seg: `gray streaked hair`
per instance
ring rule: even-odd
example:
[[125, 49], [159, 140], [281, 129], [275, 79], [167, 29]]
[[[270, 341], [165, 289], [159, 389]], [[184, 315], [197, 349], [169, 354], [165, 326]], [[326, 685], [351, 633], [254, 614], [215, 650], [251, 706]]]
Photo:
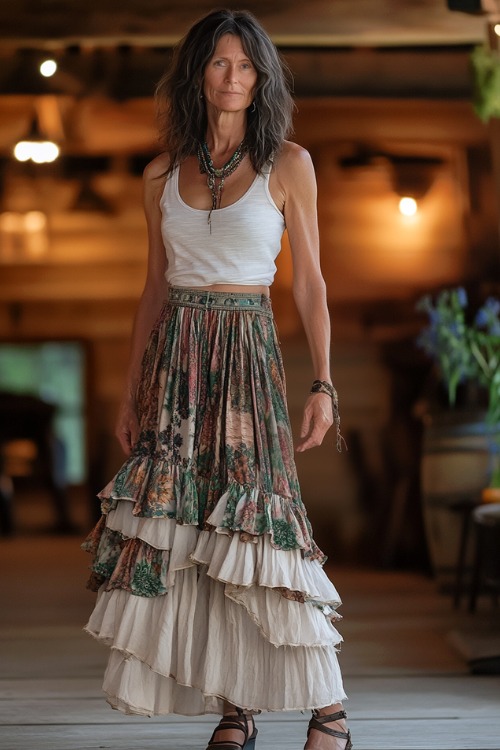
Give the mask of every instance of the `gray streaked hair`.
[[285, 139], [292, 131], [292, 117], [294, 106], [291, 94], [291, 73], [269, 36], [253, 15], [247, 11], [214, 10], [195, 23], [175, 49], [172, 64], [156, 86], [156, 99], [160, 124], [161, 143], [171, 159], [167, 175], [186, 158], [196, 153], [199, 142], [205, 140], [207, 121], [203, 91], [204, 71], [221, 37], [232, 33], [240, 38], [244, 51], [255, 67], [257, 74], [254, 103], [247, 111], [247, 128], [245, 141], [249, 157], [255, 170], [259, 173], [279, 152]]

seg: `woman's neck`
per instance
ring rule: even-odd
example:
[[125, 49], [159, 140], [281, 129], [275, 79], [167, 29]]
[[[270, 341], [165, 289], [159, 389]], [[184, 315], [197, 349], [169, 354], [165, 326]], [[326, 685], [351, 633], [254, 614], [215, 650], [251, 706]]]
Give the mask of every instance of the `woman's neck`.
[[246, 113], [239, 112], [235, 113], [225, 112], [209, 112], [206, 140], [209, 149], [213, 160], [216, 161], [220, 158], [232, 154], [245, 137], [246, 127]]

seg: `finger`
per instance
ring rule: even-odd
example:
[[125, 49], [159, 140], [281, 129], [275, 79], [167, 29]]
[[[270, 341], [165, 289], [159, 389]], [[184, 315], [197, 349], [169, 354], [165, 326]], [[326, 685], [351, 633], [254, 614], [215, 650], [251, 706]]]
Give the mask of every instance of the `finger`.
[[302, 452], [307, 449], [313, 447], [317, 444], [316, 441], [316, 436], [314, 435], [314, 431], [304, 437], [298, 444], [296, 449], [298, 452]]
[[131, 452], [131, 448], [130, 433], [126, 431], [122, 431], [117, 434], [118, 440], [123, 451], [128, 457]]
[[318, 442], [310, 436], [297, 445], [296, 450], [298, 453], [303, 452], [311, 448], [316, 447], [321, 443]]
[[138, 424], [134, 424], [131, 429], [130, 431], [130, 435], [129, 440], [130, 449], [134, 449], [133, 448], [137, 441], [139, 436], [139, 428]]
[[131, 447], [130, 443], [127, 439], [123, 439], [120, 443], [123, 451], [127, 457], [130, 456], [131, 452]]
[[305, 438], [310, 431], [311, 427], [311, 414], [307, 408], [304, 412], [302, 423], [300, 431], [300, 437]]
[[308, 449], [321, 445], [324, 437], [329, 428], [328, 420], [323, 417], [322, 423], [316, 422], [311, 432], [298, 444], [296, 449], [298, 452], [302, 452]]

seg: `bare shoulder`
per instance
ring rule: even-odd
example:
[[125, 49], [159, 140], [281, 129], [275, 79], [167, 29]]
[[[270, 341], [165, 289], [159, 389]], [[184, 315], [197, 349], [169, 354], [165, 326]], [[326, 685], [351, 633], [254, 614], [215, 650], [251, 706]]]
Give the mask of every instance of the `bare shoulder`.
[[289, 170], [310, 170], [312, 167], [312, 161], [309, 152], [303, 147], [296, 143], [289, 141], [285, 141], [276, 162], [276, 168], [288, 171]]
[[285, 141], [278, 157], [275, 162], [276, 177], [279, 183], [286, 195], [296, 191], [298, 188], [310, 190], [315, 184], [315, 173], [311, 157], [307, 149], [293, 142]]
[[275, 162], [275, 168], [278, 180], [284, 186], [305, 180], [307, 182], [314, 181], [314, 169], [311, 157], [307, 150], [298, 144], [289, 141], [285, 141], [278, 157]]
[[144, 196], [146, 203], [152, 201], [156, 203], [162, 192], [165, 184], [165, 175], [170, 162], [167, 154], [162, 153], [149, 162], [145, 168], [143, 174]]
[[170, 161], [168, 154], [162, 152], [146, 165], [143, 175], [145, 181], [150, 181], [161, 178], [165, 173], [169, 167]]

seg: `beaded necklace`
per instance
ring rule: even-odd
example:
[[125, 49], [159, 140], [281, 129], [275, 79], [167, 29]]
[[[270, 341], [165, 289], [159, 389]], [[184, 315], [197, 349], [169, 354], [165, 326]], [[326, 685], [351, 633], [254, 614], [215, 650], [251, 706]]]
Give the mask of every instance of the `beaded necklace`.
[[207, 184], [210, 190], [212, 198], [212, 205], [208, 217], [208, 223], [211, 231], [211, 219], [212, 211], [220, 207], [225, 178], [232, 174], [241, 163], [246, 153], [246, 148], [243, 140], [228, 161], [220, 168], [215, 168], [206, 142], [199, 143], [197, 151], [200, 173], [207, 174]]

